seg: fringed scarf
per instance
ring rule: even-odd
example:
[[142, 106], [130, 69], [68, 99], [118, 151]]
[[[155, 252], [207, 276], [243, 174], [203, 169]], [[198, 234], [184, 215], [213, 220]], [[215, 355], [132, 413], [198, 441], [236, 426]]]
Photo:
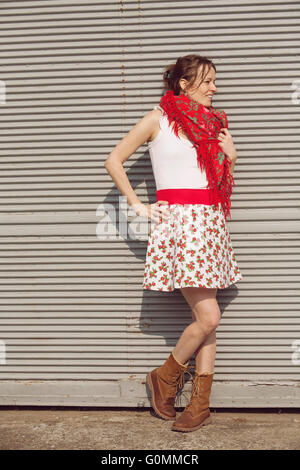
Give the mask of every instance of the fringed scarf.
[[173, 129], [177, 137], [179, 130], [184, 132], [191, 142], [193, 142], [197, 152], [197, 165], [202, 171], [205, 170], [208, 183], [208, 187], [212, 190], [214, 205], [220, 201], [224, 212], [225, 220], [232, 215], [230, 213], [231, 201], [230, 199], [234, 184], [234, 179], [229, 170], [229, 162], [225, 154], [219, 145], [219, 141], [217, 137], [222, 127], [228, 128], [228, 123], [225, 111], [216, 109], [212, 106], [207, 107], [193, 100], [184, 94], [174, 95], [173, 90], [168, 90], [161, 99], [160, 105], [168, 116], [169, 125], [174, 121], [174, 125]]

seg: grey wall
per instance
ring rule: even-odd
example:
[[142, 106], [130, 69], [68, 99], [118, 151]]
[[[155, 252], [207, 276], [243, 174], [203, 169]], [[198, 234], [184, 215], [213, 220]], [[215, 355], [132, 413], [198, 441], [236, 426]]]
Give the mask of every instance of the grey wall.
[[[172, 293], [142, 291], [142, 281], [147, 240], [121, 236], [104, 240], [97, 238], [96, 228], [104, 228], [110, 216], [103, 217], [104, 204], [111, 204], [119, 217], [119, 192], [103, 166], [105, 159], [130, 128], [158, 103], [162, 92], [161, 77], [164, 66], [189, 53], [208, 55], [216, 63], [218, 92], [213, 106], [225, 109], [238, 154], [234, 177], [236, 185], [232, 199], [232, 219], [228, 225], [243, 281], [217, 294], [223, 317], [217, 331], [217, 354], [211, 406], [283, 406], [300, 406], [299, 380], [300, 351], [299, 286], [300, 273], [299, 206], [300, 156], [299, 121], [300, 86], [299, 43], [300, 1], [150, 1], [3, 1], [0, 6], [1, 79], [6, 88], [6, 101], [1, 103], [0, 272], [1, 313], [0, 318], [0, 375], [1, 385], [0, 404], [150, 406], [144, 385], [146, 373], [167, 358], [182, 331], [191, 322], [191, 314], [179, 291]], [[155, 186], [147, 148], [144, 144], [124, 165], [131, 183], [142, 202], [155, 202]], [[124, 229], [127, 225], [121, 222], [117, 229]]]

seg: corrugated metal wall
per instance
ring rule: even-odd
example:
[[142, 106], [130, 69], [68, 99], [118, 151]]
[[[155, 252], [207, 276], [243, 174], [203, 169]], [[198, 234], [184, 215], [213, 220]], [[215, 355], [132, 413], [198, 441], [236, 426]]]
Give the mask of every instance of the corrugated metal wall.
[[[179, 291], [168, 293], [142, 291], [142, 281], [147, 240], [120, 239], [98, 240], [96, 233], [97, 223], [104, 224], [101, 213], [102, 204], [112, 204], [118, 213], [119, 193], [103, 166], [108, 154], [134, 124], [158, 103], [161, 95], [161, 74], [165, 65], [188, 53], [199, 53], [213, 58], [217, 68], [218, 91], [213, 106], [225, 109], [239, 156], [235, 171], [236, 186], [232, 201], [231, 238], [244, 279], [238, 285], [217, 293], [223, 316], [217, 331], [217, 354], [211, 406], [299, 406], [300, 345], [299, 290], [300, 269], [299, 216], [300, 144], [299, 134], [300, 44], [300, 1], [265, 0], [187, 1], [48, 1], [4, 1], [0, 3], [1, 75], [2, 85], [6, 85], [6, 102], [1, 104], [1, 215], [0, 238], [1, 260], [1, 383], [0, 404], [83, 405], [149, 406], [144, 381], [147, 372], [167, 358], [183, 329], [191, 320], [189, 309]], [[146, 144], [125, 163], [128, 176], [139, 197], [145, 202], [155, 202], [155, 187]]]

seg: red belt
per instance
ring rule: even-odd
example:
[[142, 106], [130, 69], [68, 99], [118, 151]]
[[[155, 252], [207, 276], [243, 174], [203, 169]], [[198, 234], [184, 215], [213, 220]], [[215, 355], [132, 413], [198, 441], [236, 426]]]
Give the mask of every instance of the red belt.
[[204, 188], [204, 189], [188, 189], [167, 189], [157, 190], [156, 193], [157, 201], [161, 200], [166, 201], [170, 204], [204, 204], [211, 205], [216, 204], [220, 201], [213, 201], [213, 193], [211, 189]]

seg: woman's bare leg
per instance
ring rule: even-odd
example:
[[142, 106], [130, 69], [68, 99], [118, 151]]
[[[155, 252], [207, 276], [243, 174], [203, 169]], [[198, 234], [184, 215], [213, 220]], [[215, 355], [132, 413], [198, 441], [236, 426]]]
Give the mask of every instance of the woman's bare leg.
[[195, 369], [199, 375], [205, 372], [210, 374], [214, 373], [214, 369], [216, 353], [216, 332], [214, 331], [206, 338], [195, 353]]
[[215, 332], [220, 320], [220, 310], [216, 298], [217, 288], [207, 288], [187, 287], [180, 290], [191, 308], [194, 321], [184, 330], [176, 346], [173, 351], [174, 356], [180, 363], [184, 364], [195, 352], [196, 370], [199, 374], [204, 372], [213, 373], [216, 351], [216, 336]]

